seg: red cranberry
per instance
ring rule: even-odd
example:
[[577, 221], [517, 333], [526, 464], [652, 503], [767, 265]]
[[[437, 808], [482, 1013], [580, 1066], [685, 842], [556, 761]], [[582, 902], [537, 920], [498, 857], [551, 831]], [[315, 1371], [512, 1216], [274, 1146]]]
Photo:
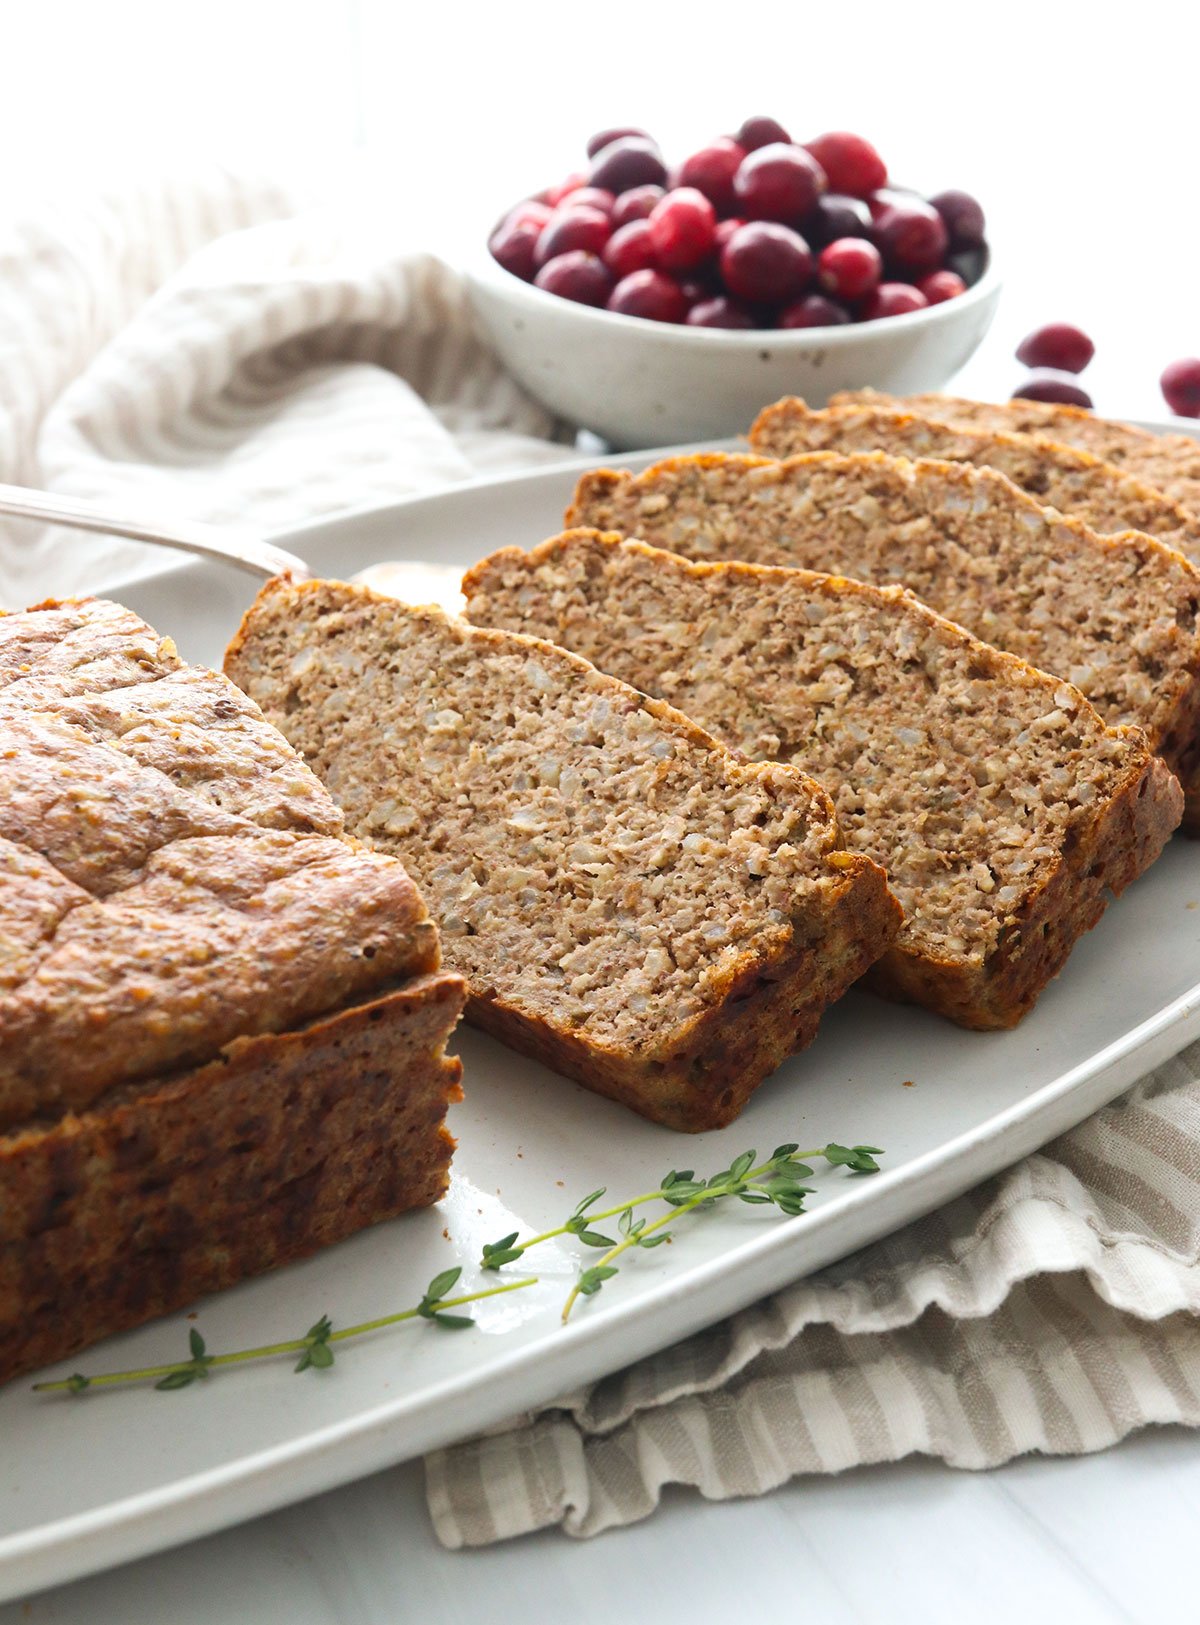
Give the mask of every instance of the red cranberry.
[[640, 269], [623, 278], [612, 291], [607, 302], [607, 309], [623, 314], [666, 323], [682, 323], [688, 312], [687, 301], [677, 282], [660, 272], [650, 269]]
[[939, 266], [947, 250], [948, 234], [940, 215], [933, 207], [920, 199], [913, 197], [890, 206], [877, 218], [876, 227], [880, 247], [889, 265], [907, 271], [924, 271]]
[[727, 214], [734, 206], [733, 180], [736, 173], [746, 155], [745, 149], [729, 137], [721, 137], [685, 160], [679, 169], [678, 184], [683, 187], [695, 188], [707, 197], [718, 212]]
[[588, 177], [590, 184], [617, 194], [647, 184], [662, 185], [666, 178], [666, 169], [657, 146], [647, 138], [628, 136], [616, 140], [598, 151], [592, 159]]
[[860, 319], [867, 321], [907, 314], [927, 307], [926, 297], [915, 287], [905, 283], [883, 282], [864, 304], [860, 313]]
[[747, 222], [737, 217], [719, 221], [715, 229], [715, 250], [719, 256], [732, 236], [740, 227]]
[[1016, 359], [1031, 368], [1048, 368], [1062, 372], [1081, 373], [1094, 357], [1095, 347], [1090, 337], [1079, 328], [1067, 323], [1050, 323], [1031, 332], [1022, 340], [1016, 351]]
[[753, 151], [770, 144], [792, 144], [791, 137], [781, 124], [775, 120], [765, 116], [752, 116], [744, 121], [735, 137], [737, 143], [747, 152]]
[[489, 240], [489, 249], [495, 259], [504, 269], [526, 281], [533, 279], [537, 265], [535, 254], [541, 231], [536, 223], [515, 219], [501, 223]]
[[577, 190], [587, 184], [588, 179], [587, 175], [581, 172], [574, 172], [557, 186], [548, 188], [544, 194], [542, 200], [551, 207], [555, 207], [571, 192]]
[[870, 209], [864, 201], [840, 193], [828, 193], [820, 198], [805, 223], [805, 232], [815, 244], [822, 247], [840, 238], [853, 237], [873, 239], [873, 224]]
[[800, 147], [773, 143], [749, 153], [737, 171], [734, 181], [734, 190], [739, 213], [750, 219], [775, 221], [796, 225], [810, 212], [827, 187], [824, 172], [813, 158]]
[[691, 307], [686, 319], [688, 325], [713, 328], [736, 329], [753, 329], [756, 324], [750, 312], [743, 306], [725, 296], [717, 296], [700, 301]]
[[682, 187], [667, 194], [656, 206], [647, 223], [659, 265], [668, 270], [686, 270], [698, 265], [712, 254], [715, 243], [716, 215], [712, 204], [705, 195], [693, 188]]
[[966, 293], [966, 283], [953, 270], [941, 269], [929, 273], [918, 279], [916, 287], [923, 294], [928, 305], [936, 305]]
[[822, 327], [842, 325], [852, 322], [851, 314], [845, 307], [822, 295], [809, 295], [785, 308], [779, 316], [778, 324], [780, 328], [788, 329]]
[[806, 150], [814, 157], [825, 172], [831, 190], [863, 198], [887, 184], [887, 168], [876, 149], [862, 137], [848, 132], [830, 132], [804, 144]]
[[911, 202], [917, 196], [912, 190], [893, 186], [877, 189], [866, 199], [872, 219], [877, 222], [891, 208]]
[[549, 205], [535, 198], [529, 198], [517, 204], [503, 216], [496, 229], [503, 225], [534, 224], [539, 230], [550, 220], [553, 210]]
[[644, 185], [631, 188], [616, 199], [611, 212], [610, 218], [614, 231], [634, 220], [648, 218], [653, 209], [665, 194], [663, 187], [658, 185]]
[[616, 278], [621, 279], [639, 270], [654, 267], [657, 262], [648, 220], [633, 220], [615, 232], [604, 246], [602, 252], [603, 261]]
[[1200, 417], [1200, 358], [1187, 358], [1173, 362], [1166, 367], [1160, 378], [1160, 386], [1165, 400], [1171, 411], [1178, 415], [1188, 417]]
[[1070, 374], [1046, 368], [1032, 373], [1013, 393], [1013, 399], [1029, 399], [1090, 409], [1093, 405], [1092, 399]]
[[651, 139], [646, 131], [638, 127], [620, 127], [599, 131], [588, 140], [586, 149], [589, 160], [605, 147], [617, 140], [627, 137], [636, 137], [646, 140]]
[[571, 250], [583, 250], [592, 254], [599, 254], [610, 237], [611, 229], [608, 217], [596, 209], [580, 208], [557, 211], [540, 235], [536, 252], [536, 261], [539, 266]]
[[798, 233], [778, 223], [753, 221], [746, 224], [733, 233], [721, 253], [720, 267], [723, 280], [732, 294], [752, 302], [787, 303], [804, 291], [812, 276], [812, 255], [806, 242]]
[[985, 247], [954, 251], [947, 255], [945, 262], [947, 268], [956, 272], [968, 287], [974, 286], [981, 278], [987, 266], [988, 254]]
[[982, 207], [971, 195], [960, 190], [951, 189], [940, 193], [929, 199], [932, 206], [936, 209], [946, 225], [952, 248], [958, 249], [980, 247], [985, 239], [985, 219]]
[[823, 249], [818, 258], [818, 279], [824, 289], [844, 300], [853, 302], [865, 297], [877, 288], [882, 278], [883, 264], [879, 251], [870, 243], [860, 238], [848, 238], [835, 241]]
[[678, 278], [679, 285], [690, 307], [716, 296], [721, 292], [719, 278], [710, 274], [705, 275], [704, 267], [690, 275]]
[[562, 197], [556, 207], [563, 208], [590, 207], [598, 210], [607, 216], [611, 216], [616, 200], [614, 194], [604, 189], [588, 186], [582, 186]]
[[604, 306], [613, 286], [612, 276], [597, 255], [575, 249], [551, 260], [541, 267], [534, 280], [536, 286], [548, 292], [573, 301], [588, 305]]

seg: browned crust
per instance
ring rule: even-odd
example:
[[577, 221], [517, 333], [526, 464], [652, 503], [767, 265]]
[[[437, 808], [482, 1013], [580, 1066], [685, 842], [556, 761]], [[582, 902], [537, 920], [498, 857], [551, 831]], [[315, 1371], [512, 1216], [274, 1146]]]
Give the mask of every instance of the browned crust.
[[736, 1118], [763, 1078], [815, 1038], [823, 1011], [859, 979], [901, 927], [901, 911], [881, 868], [857, 854], [837, 853], [829, 859], [843, 874], [823, 932], [803, 941], [798, 934], [784, 956], [744, 956], [723, 987], [720, 1000], [672, 1036], [671, 1047], [649, 1060], [577, 1037], [521, 1013], [503, 1001], [475, 998], [468, 1000], [468, 1020], [558, 1072], [668, 1128], [692, 1133], [721, 1128]]
[[1143, 759], [1132, 766], [1122, 786], [1097, 820], [1081, 831], [1075, 844], [1064, 852], [1043, 888], [1029, 902], [981, 969], [916, 957], [895, 949], [868, 972], [868, 984], [890, 997], [934, 1006], [964, 1026], [980, 1030], [1014, 1027], [1033, 1005], [1042, 989], [1062, 968], [1076, 940], [1098, 922], [1106, 906], [1108, 892], [1118, 895], [1157, 858], [1179, 820], [1182, 797], [1176, 780], [1160, 758]]
[[443, 1124], [448, 1103], [460, 1097], [461, 1062], [443, 1053], [466, 996], [461, 977], [438, 971], [287, 1034], [236, 1039], [220, 1059], [188, 1072], [121, 1090], [89, 1112], [0, 1138], [0, 1381], [60, 1360], [106, 1336], [134, 1327], [253, 1275], [287, 1264], [409, 1208], [432, 1204], [444, 1193], [454, 1143]]

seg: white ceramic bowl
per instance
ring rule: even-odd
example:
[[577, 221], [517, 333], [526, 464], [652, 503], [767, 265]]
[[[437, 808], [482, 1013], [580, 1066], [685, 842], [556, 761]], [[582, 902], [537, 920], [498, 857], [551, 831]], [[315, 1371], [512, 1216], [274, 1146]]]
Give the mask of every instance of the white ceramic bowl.
[[871, 322], [824, 329], [732, 331], [663, 324], [584, 306], [542, 291], [502, 269], [484, 249], [466, 271], [471, 302], [480, 327], [511, 373], [533, 396], [569, 422], [594, 430], [618, 450], [728, 437], [746, 431], [760, 408], [786, 394], [798, 394], [812, 405], [822, 405], [837, 390], [871, 386], [893, 393], [918, 392], [942, 387], [975, 351], [991, 323], [1002, 286], [993, 259], [981, 280], [961, 296], [923, 311]]

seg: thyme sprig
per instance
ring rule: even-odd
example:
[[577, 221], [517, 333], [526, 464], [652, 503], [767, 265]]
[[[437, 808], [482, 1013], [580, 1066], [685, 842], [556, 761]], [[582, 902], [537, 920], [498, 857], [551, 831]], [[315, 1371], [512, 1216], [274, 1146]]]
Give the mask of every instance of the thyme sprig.
[[[670, 1238], [671, 1232], [665, 1228], [684, 1214], [715, 1205], [718, 1201], [733, 1198], [755, 1205], [773, 1204], [787, 1217], [799, 1216], [813, 1188], [801, 1182], [814, 1174], [805, 1158], [820, 1159], [860, 1176], [878, 1172], [880, 1148], [863, 1145], [848, 1147], [832, 1142], [823, 1147], [801, 1151], [796, 1143], [780, 1145], [764, 1163], [756, 1165], [756, 1151], [745, 1152], [724, 1169], [706, 1179], [698, 1179], [692, 1169], [669, 1171], [657, 1187], [597, 1212], [594, 1205], [607, 1193], [603, 1186], [582, 1198], [561, 1225], [521, 1241], [516, 1231], [483, 1246], [481, 1267], [494, 1271], [520, 1258], [529, 1248], [562, 1235], [572, 1235], [584, 1246], [605, 1250], [597, 1263], [583, 1270], [563, 1305], [562, 1318], [565, 1323], [580, 1296], [592, 1296], [619, 1271], [614, 1261], [632, 1248], [654, 1248]], [[636, 1208], [654, 1201], [665, 1202], [673, 1210], [652, 1221], [633, 1217]], [[614, 1217], [618, 1219], [619, 1240], [592, 1227]]]
[[195, 1327], [188, 1330], [189, 1359], [168, 1364], [88, 1376], [78, 1372], [63, 1380], [33, 1384], [34, 1391], [80, 1394], [92, 1388], [146, 1382], [161, 1391], [178, 1391], [208, 1377], [215, 1369], [288, 1354], [299, 1354], [294, 1373], [328, 1370], [335, 1362], [334, 1345], [407, 1321], [423, 1319], [446, 1330], [464, 1329], [475, 1324], [473, 1317], [449, 1312], [458, 1307], [534, 1285], [537, 1278], [530, 1277], [455, 1296], [448, 1296], [462, 1275], [460, 1266], [436, 1274], [415, 1306], [336, 1331], [328, 1315], [322, 1316], [301, 1338], [220, 1354], [208, 1354], [204, 1339]]

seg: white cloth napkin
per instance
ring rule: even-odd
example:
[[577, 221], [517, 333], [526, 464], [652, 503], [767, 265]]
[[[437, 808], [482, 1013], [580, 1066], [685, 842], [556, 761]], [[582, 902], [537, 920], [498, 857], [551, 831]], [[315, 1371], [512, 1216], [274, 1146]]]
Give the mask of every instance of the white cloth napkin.
[[[448, 1546], [482, 1544], [555, 1523], [580, 1536], [647, 1516], [667, 1483], [692, 1484], [710, 1498], [762, 1493], [800, 1472], [830, 1472], [923, 1451], [958, 1467], [987, 1467], [1030, 1449], [1061, 1453], [1095, 1450], [1150, 1422], [1200, 1422], [1200, 1044], [1064, 1139], [926, 1220], [706, 1332], [491, 1435], [430, 1456], [426, 1481], [436, 1531]], [[569, 455], [560, 428], [516, 387], [472, 333], [458, 277], [432, 256], [363, 233], [330, 211], [302, 211], [275, 185], [213, 170], [48, 208], [35, 219], [0, 224], [0, 477], [158, 513], [234, 522], [264, 531], [417, 489]], [[0, 528], [0, 603], [14, 606], [160, 566], [162, 554], [139, 546], [9, 523]]]

